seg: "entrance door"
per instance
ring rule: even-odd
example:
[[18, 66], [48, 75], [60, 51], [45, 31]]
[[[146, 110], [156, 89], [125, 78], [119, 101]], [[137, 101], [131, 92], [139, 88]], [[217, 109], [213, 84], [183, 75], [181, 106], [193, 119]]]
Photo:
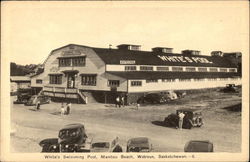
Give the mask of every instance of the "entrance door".
[[75, 74], [71, 74], [69, 73], [68, 75], [67, 88], [75, 88]]

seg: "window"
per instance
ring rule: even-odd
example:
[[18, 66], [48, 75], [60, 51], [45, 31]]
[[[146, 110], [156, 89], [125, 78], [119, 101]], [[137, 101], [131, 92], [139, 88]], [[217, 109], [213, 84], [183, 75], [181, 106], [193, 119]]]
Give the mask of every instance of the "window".
[[217, 81], [217, 78], [208, 78], [208, 81]]
[[143, 71], [153, 71], [153, 67], [151, 66], [140, 66], [140, 70]]
[[196, 70], [196, 68], [194, 67], [186, 67], [186, 71], [189, 72], [195, 72]]
[[183, 67], [172, 67], [172, 71], [183, 71]]
[[75, 66], [85, 66], [85, 57], [81, 57], [77, 58], [72, 58], [72, 65]]
[[234, 68], [229, 68], [229, 72], [236, 72], [236, 69]]
[[179, 79], [180, 82], [190, 82], [192, 80], [190, 79]]
[[42, 84], [42, 80], [41, 79], [37, 79], [36, 82], [38, 84]]
[[175, 82], [175, 79], [162, 79], [162, 82]]
[[60, 58], [59, 61], [59, 65], [60, 67], [64, 67], [71, 66], [71, 59], [69, 58]]
[[194, 81], [205, 81], [204, 77], [203, 79], [199, 78], [198, 79], [194, 79]]
[[227, 72], [227, 69], [225, 68], [220, 68], [220, 72]]
[[157, 83], [159, 81], [156, 79], [148, 79], [147, 78], [146, 83]]
[[63, 67], [78, 66], [85, 66], [85, 64], [86, 58], [84, 57], [75, 57], [73, 58], [59, 58], [59, 67]]
[[157, 71], [169, 71], [169, 67], [157, 67]]
[[125, 71], [136, 71], [136, 66], [125, 66]]
[[142, 81], [131, 81], [131, 86], [142, 86]]
[[50, 84], [62, 84], [62, 75], [50, 75]]
[[218, 72], [218, 69], [216, 68], [209, 68], [209, 71], [212, 72]]
[[200, 72], [207, 72], [207, 68], [205, 67], [199, 67], [198, 70]]
[[81, 85], [97, 86], [96, 85], [96, 76], [94, 73], [93, 75], [89, 74], [87, 75], [82, 75], [81, 78]]
[[120, 83], [120, 81], [118, 80], [108, 80], [108, 86], [112, 86], [113, 87], [114, 86], [119, 87]]

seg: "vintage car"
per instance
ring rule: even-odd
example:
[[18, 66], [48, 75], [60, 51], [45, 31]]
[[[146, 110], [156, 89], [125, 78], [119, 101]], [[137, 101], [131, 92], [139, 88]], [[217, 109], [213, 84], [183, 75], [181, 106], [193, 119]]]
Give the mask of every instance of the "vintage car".
[[40, 142], [40, 146], [43, 147], [42, 152], [90, 152], [91, 143], [91, 139], [88, 138], [85, 131], [84, 125], [77, 123], [75, 124], [71, 124], [67, 125], [60, 130], [59, 133], [58, 138], [46, 139]]
[[185, 115], [183, 119], [183, 128], [190, 129], [193, 127], [201, 127], [203, 125], [202, 114], [201, 110], [199, 109], [191, 109], [185, 108], [187, 109], [180, 109], [176, 111], [176, 114], [171, 114], [165, 118], [164, 123], [165, 127], [166, 126], [178, 127], [179, 118], [178, 114], [181, 112], [183, 112]]
[[174, 100], [178, 99], [178, 98], [177, 94], [173, 91], [164, 91], [159, 93], [162, 94], [165, 100], [169, 101], [170, 100]]
[[110, 141], [108, 140], [100, 140], [94, 139], [94, 141], [92, 143], [91, 148], [91, 152], [121, 152], [123, 151], [121, 146], [120, 146], [118, 142], [118, 138], [114, 138], [116, 139]]
[[138, 138], [133, 138], [128, 140], [127, 145], [127, 152], [151, 152], [153, 150], [152, 145], [150, 141], [147, 137], [136, 137]]
[[212, 142], [208, 141], [202, 141], [192, 140], [188, 142], [187, 142], [184, 148], [184, 152], [212, 152], [214, 151], [214, 147]]
[[12, 103], [17, 104], [24, 104], [30, 99], [32, 95], [31, 94], [31, 89], [19, 89], [17, 92], [17, 100]]
[[232, 92], [237, 92], [238, 90], [237, 86], [234, 84], [227, 84], [225, 88], [221, 89], [221, 91], [225, 93]]
[[51, 102], [51, 98], [47, 96], [41, 95], [34, 95], [32, 96], [31, 96], [29, 100], [24, 104], [27, 106], [31, 106], [36, 105], [39, 100], [40, 102], [40, 104], [47, 104]]
[[152, 103], [150, 104], [158, 103], [158, 104], [167, 102], [167, 101], [164, 95], [159, 93], [151, 93], [147, 94], [147, 95], [140, 98], [139, 99], [139, 103]]

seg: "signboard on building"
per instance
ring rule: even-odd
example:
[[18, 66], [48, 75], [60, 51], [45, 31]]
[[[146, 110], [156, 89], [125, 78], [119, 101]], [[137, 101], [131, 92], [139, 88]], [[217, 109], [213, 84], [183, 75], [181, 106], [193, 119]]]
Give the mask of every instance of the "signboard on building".
[[181, 62], [196, 63], [200, 63], [213, 64], [213, 62], [208, 60], [207, 58], [199, 57], [195, 57], [179, 56], [166, 56], [156, 55], [162, 60], [168, 62]]
[[135, 64], [136, 63], [135, 60], [120, 60], [120, 64]]

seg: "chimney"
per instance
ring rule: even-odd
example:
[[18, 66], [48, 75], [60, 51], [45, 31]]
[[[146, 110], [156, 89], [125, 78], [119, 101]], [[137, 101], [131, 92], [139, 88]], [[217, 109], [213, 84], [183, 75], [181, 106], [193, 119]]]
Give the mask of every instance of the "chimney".
[[196, 50], [183, 50], [182, 53], [184, 55], [200, 55], [200, 51]]
[[141, 45], [137, 45], [127, 44], [123, 44], [116, 46], [119, 48], [117, 49], [124, 50], [129, 50], [140, 51], [141, 47]]
[[163, 47], [154, 47], [156, 48], [152, 48], [153, 53], [154, 52], [161, 53], [173, 53], [173, 48]]

